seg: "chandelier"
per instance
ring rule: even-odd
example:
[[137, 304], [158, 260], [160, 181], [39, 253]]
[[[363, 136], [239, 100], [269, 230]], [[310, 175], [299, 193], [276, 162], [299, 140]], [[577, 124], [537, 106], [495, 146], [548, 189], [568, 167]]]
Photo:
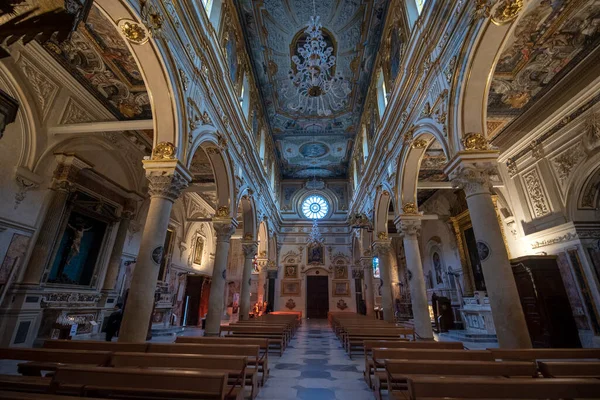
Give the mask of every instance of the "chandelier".
[[317, 220], [315, 219], [313, 223], [311, 231], [309, 234], [307, 244], [310, 245], [320, 245], [324, 243], [324, 239], [321, 235], [318, 226]]
[[297, 52], [300, 56], [293, 54], [292, 59], [296, 68], [289, 71], [290, 85], [283, 89], [284, 97], [289, 101], [288, 106], [291, 110], [311, 113], [315, 113], [320, 116], [331, 116], [332, 112], [341, 110], [346, 106], [347, 98], [351, 91], [349, 84], [338, 70], [334, 75], [333, 70], [336, 63], [336, 58], [333, 54], [333, 48], [327, 45], [323, 35], [320, 17], [316, 15], [315, 2], [313, 1], [313, 12], [305, 32], [307, 36], [306, 41], [303, 45], [298, 47]]

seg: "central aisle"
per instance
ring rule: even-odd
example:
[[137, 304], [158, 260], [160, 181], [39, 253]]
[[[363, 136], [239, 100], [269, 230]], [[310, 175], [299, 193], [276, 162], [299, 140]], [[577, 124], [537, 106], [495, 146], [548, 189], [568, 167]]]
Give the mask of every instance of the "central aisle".
[[373, 400], [374, 396], [363, 379], [364, 359], [358, 356], [356, 360], [350, 360], [330, 328], [326, 320], [303, 320], [303, 324], [281, 358], [269, 354], [270, 376], [256, 399], [261, 400], [298, 399], [309, 400]]

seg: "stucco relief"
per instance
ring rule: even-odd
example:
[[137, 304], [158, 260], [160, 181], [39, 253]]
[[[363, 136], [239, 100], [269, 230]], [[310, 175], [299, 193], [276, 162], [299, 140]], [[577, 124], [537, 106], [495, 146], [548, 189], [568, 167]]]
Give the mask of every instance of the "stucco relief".
[[551, 166], [558, 180], [560, 188], [564, 195], [568, 187], [569, 179], [578, 166], [585, 158], [585, 154], [580, 144], [578, 142], [577, 144], [569, 148], [551, 159]]
[[544, 190], [543, 185], [538, 172], [537, 169], [533, 169], [522, 176], [524, 184], [534, 218], [540, 218], [551, 213], [550, 208]]

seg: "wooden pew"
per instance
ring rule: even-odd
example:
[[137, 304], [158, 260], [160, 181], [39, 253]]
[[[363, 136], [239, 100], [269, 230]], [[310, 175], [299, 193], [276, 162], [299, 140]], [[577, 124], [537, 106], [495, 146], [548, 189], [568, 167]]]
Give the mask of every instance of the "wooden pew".
[[600, 360], [600, 348], [588, 349], [590, 348], [584, 349], [579, 348], [575, 349], [567, 348], [556, 349], [542, 348], [538, 348], [534, 349], [489, 349], [492, 353], [495, 359], [519, 361], [551, 360], [556, 359], [596, 359]]
[[22, 391], [34, 393], [45, 393], [49, 388], [52, 378], [46, 377], [34, 376], [6, 375], [2, 374], [0, 377], [0, 387], [2, 390], [17, 391], [21, 392]]
[[247, 369], [248, 362], [248, 358], [243, 356], [203, 355], [181, 354], [141, 353], [114, 353], [111, 359], [111, 366], [118, 368], [155, 368], [185, 370], [202, 370], [215, 372], [228, 373], [228, 384], [233, 387], [234, 392], [239, 386], [239, 390], [243, 391], [245, 385], [250, 386], [251, 391], [250, 396], [252, 400], [258, 395], [258, 386], [257, 373], [255, 369]]
[[[491, 352], [486, 350], [453, 350], [431, 349], [400, 349], [372, 348], [374, 364], [374, 370], [371, 379], [371, 384], [376, 395], [387, 386], [387, 375], [385, 371], [385, 360], [452, 360], [475, 361], [494, 361]], [[383, 366], [382, 370], [378, 369]]]
[[354, 349], [358, 349], [362, 352], [364, 348], [363, 344], [365, 340], [403, 339], [408, 340], [412, 338], [414, 339], [414, 329], [398, 328], [348, 328], [342, 336], [343, 338], [344, 347], [349, 355], [350, 359], [352, 359], [352, 353]]
[[221, 332], [230, 332], [233, 337], [260, 337], [269, 339], [269, 344], [274, 346], [279, 349], [280, 356], [282, 356], [287, 344], [285, 327], [254, 326], [242, 326], [230, 325], [230, 326], [221, 326]]
[[[408, 379], [409, 399], [414, 400], [429, 398], [491, 399], [562, 399], [585, 398], [598, 398], [600, 391], [600, 380], [576, 379], [494, 379], [472, 378], [461, 378], [455, 377], [443, 379], [432, 377], [418, 377]], [[394, 399], [402, 399], [406, 397], [395, 396]]]
[[[21, 392], [17, 392], [1, 390], [0, 393], [0, 399], [3, 400], [73, 400], [73, 396], [67, 396], [51, 394], [35, 393]], [[93, 398], [87, 397], [86, 400], [101, 400], [98, 398]]]
[[[285, 336], [285, 345], [287, 348], [287, 345], [293, 336], [293, 327], [289, 324], [278, 322], [272, 323], [260, 321], [255, 322], [241, 321], [242, 322], [237, 322], [229, 325], [228, 327], [237, 327], [260, 328], [283, 328]], [[221, 331], [226, 331], [228, 328], [222, 328]]]
[[[371, 380], [375, 367], [372, 357], [372, 348], [387, 348], [392, 349], [396, 348], [401, 349], [436, 349], [459, 350], [464, 349], [462, 342], [446, 342], [426, 341], [420, 342], [416, 341], [396, 340], [374, 341], [376, 340], [365, 340], [364, 343], [365, 369], [363, 372], [365, 380], [370, 388], [372, 384]], [[379, 367], [385, 367], [382, 363]]]
[[22, 360], [27, 362], [18, 364], [18, 372], [27, 376], [41, 376], [43, 371], [54, 371], [60, 366], [67, 364], [102, 366], [108, 365], [112, 353], [108, 351], [76, 350], [54, 349], [47, 349], [17, 348], [13, 347], [0, 349], [0, 359]]
[[449, 376], [454, 375], [472, 376], [525, 377], [534, 378], [538, 376], [537, 371], [537, 365], [533, 362], [515, 362], [507, 361], [503, 362], [493, 361], [463, 361], [445, 360], [441, 361], [431, 360], [424, 361], [420, 360], [385, 360], [385, 367], [387, 378], [387, 386], [390, 397], [395, 390], [407, 391], [407, 378], [419, 375]]
[[593, 378], [600, 379], [600, 362], [592, 361], [575, 361], [577, 362], [561, 361], [558, 362], [552, 361], [538, 363], [540, 371], [544, 377], [549, 378]]
[[203, 399], [216, 399], [223, 400], [228, 399], [243, 400], [243, 394], [240, 390], [235, 396], [228, 394], [227, 381], [229, 376], [225, 373], [165, 370], [163, 369], [115, 368], [96, 367], [76, 368], [65, 367], [57, 370], [52, 381], [51, 390], [56, 393], [60, 394], [63, 387], [81, 386], [80, 394], [103, 397], [108, 395], [112, 397], [143, 398], [155, 398], [174, 399], [195, 397]]
[[116, 342], [97, 341], [89, 340], [45, 340], [43, 344], [43, 348], [54, 349], [86, 350], [105, 351], [136, 352], [145, 352], [148, 346], [148, 343], [138, 343]]
[[261, 378], [260, 383], [263, 387], [269, 374], [268, 359], [269, 339], [263, 338], [252, 338], [230, 337], [190, 337], [180, 336], [176, 338], [175, 343], [202, 344], [214, 344], [243, 345], [258, 345], [261, 353], [258, 361], [258, 370], [261, 374]]

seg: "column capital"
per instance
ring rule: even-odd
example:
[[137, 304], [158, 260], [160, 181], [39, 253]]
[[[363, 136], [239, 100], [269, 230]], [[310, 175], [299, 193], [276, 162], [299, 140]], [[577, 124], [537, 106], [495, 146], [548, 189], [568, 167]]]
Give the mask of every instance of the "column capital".
[[229, 242], [231, 236], [235, 233], [237, 226], [237, 222], [235, 219], [225, 218], [214, 218], [213, 221], [213, 227], [216, 231], [217, 241], [224, 241]]
[[144, 160], [143, 165], [146, 171], [146, 177], [149, 181], [149, 193], [151, 197], [160, 197], [174, 202], [179, 197], [181, 193], [188, 185], [192, 179], [188, 170], [176, 159], [170, 160]]
[[382, 258], [388, 255], [391, 250], [391, 240], [378, 240], [380, 241], [375, 241], [372, 245], [373, 255], [377, 257]]
[[403, 234], [405, 238], [416, 239], [419, 234], [420, 234], [422, 223], [420, 218], [401, 218], [396, 221], [396, 226], [398, 230]]
[[257, 252], [258, 247], [258, 243], [254, 241], [243, 241], [242, 244], [242, 248], [244, 255], [246, 259], [253, 259], [255, 256]]
[[477, 151], [466, 151], [460, 152], [446, 165], [445, 172], [449, 177], [452, 182], [454, 187], [465, 191], [467, 197], [476, 194], [491, 194], [492, 183], [500, 181], [500, 175], [498, 169], [498, 158], [499, 152], [496, 150]]

